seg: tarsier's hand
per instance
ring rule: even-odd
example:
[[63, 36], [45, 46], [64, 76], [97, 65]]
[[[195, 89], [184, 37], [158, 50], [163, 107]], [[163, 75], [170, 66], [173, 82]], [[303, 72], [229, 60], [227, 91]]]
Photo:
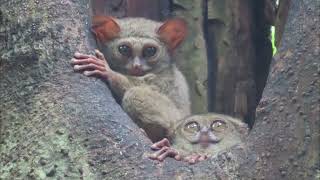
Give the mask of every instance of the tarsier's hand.
[[179, 152], [174, 149], [169, 146], [171, 146], [169, 140], [165, 138], [160, 141], [153, 144], [151, 147], [152, 150], [157, 151], [148, 157], [153, 160], [163, 161], [166, 157], [172, 157], [177, 160], [180, 161], [181, 159], [181, 155], [180, 157]]
[[195, 164], [199, 162], [207, 159], [208, 157], [207, 155], [198, 154], [194, 154], [187, 156], [182, 159], [190, 164]]
[[72, 64], [75, 71], [77, 71], [81, 72], [86, 76], [95, 76], [103, 79], [104, 80], [108, 80], [113, 72], [110, 68], [104, 56], [99, 50], [95, 50], [95, 57], [94, 55], [90, 55], [82, 54], [77, 52], [74, 54], [74, 58], [72, 58], [71, 63]]
[[181, 160], [189, 163], [190, 164], [194, 164], [207, 159], [207, 155], [194, 154], [183, 157], [182, 157], [176, 149], [172, 148], [168, 139], [165, 138], [160, 141], [153, 144], [151, 147], [152, 150], [157, 151], [148, 157], [153, 160], [163, 161], [166, 157], [172, 157], [177, 160], [179, 161]]

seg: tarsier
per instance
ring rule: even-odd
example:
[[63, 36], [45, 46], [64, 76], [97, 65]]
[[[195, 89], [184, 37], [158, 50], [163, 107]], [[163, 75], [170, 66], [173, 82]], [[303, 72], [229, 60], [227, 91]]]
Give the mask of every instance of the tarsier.
[[193, 164], [206, 159], [211, 156], [215, 155], [224, 150], [242, 142], [248, 133], [248, 129], [246, 124], [237, 119], [224, 115], [212, 113], [207, 114], [190, 116], [179, 122], [174, 129], [169, 139], [165, 138], [157, 143], [153, 144], [151, 148], [157, 151], [149, 156], [151, 159], [161, 161], [168, 157], [172, 157], [178, 160], [182, 160]]
[[91, 55], [76, 53], [72, 61], [75, 70], [81, 72], [87, 76], [96, 76], [106, 81], [109, 85], [113, 93], [120, 102], [123, 108], [136, 124], [142, 128], [153, 142], [160, 140], [170, 134], [171, 127], [175, 125], [177, 121], [190, 114], [190, 105], [188, 87], [185, 79], [181, 72], [176, 68], [172, 55], [177, 46], [183, 41], [187, 33], [187, 27], [183, 20], [177, 19], [168, 20], [163, 23], [153, 21], [142, 18], [131, 18], [117, 19], [107, 16], [94, 16], [92, 30], [95, 35], [102, 53], [96, 49], [95, 56]]
[[[185, 79], [181, 72], [176, 68], [172, 55], [173, 52], [186, 36], [187, 27], [183, 20], [175, 19], [169, 20], [162, 23], [140, 18], [133, 18], [117, 19], [107, 16], [97, 16], [93, 18], [93, 24], [92, 28], [102, 52], [96, 50], [94, 55], [75, 53], [72, 63], [75, 70], [81, 72], [87, 76], [96, 76], [106, 81], [109, 85], [113, 93], [121, 103], [122, 107], [135, 122], [139, 126], [143, 129], [151, 140], [156, 143], [151, 146], [156, 152], [149, 158], [161, 161], [167, 157], [173, 157], [178, 160], [183, 160], [193, 163], [206, 159], [210, 155], [212, 155], [241, 141], [239, 127], [245, 126], [241, 122], [224, 115], [210, 114], [190, 116], [190, 105], [188, 87]], [[169, 139], [174, 146], [170, 147]]]

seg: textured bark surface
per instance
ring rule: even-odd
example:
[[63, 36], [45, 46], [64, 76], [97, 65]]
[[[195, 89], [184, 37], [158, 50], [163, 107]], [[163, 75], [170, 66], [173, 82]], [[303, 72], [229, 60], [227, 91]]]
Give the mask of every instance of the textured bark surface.
[[44, 179], [49, 177], [56, 178], [79, 178], [83, 177], [97, 179], [104, 174], [112, 173], [115, 178], [123, 176], [128, 168], [133, 173], [136, 167], [131, 164], [141, 161], [141, 157], [145, 149], [143, 145], [149, 142], [113, 99], [106, 85], [98, 80], [74, 73], [69, 63], [72, 56], [75, 51], [89, 52], [88, 42], [90, 18], [88, 1], [34, 1], [26, 2], [17, 0], [1, 2], [1, 38], [5, 42], [1, 43], [0, 76], [0, 123], [1, 127], [0, 142], [0, 179], [23, 179], [28, 178]]
[[292, 0], [279, 53], [273, 61], [268, 82], [258, 109], [256, 122], [246, 142], [199, 164], [191, 166], [184, 163], [169, 160], [158, 164], [147, 159], [144, 154], [149, 151], [150, 143], [114, 101], [106, 85], [98, 80], [92, 79], [73, 73], [69, 61], [75, 50], [88, 52], [92, 47], [88, 45], [91, 41], [88, 30], [89, 20], [89, 6], [87, 1], [33, 1], [28, 3], [19, 0], [3, 1], [0, 6], [0, 39], [4, 41], [0, 46], [0, 162], [0, 179], [136, 179], [291, 179], [316, 179], [320, 177], [319, 138], [319, 102], [319, 78], [320, 74], [319, 53], [319, 6], [317, 0]]
[[282, 37], [287, 19], [288, 14], [291, 1], [292, 0], [282, 0], [280, 1], [277, 9], [278, 9], [277, 11], [275, 25], [276, 26], [275, 41], [276, 46], [279, 47], [281, 42]]
[[320, 113], [319, 100], [320, 94], [319, 90], [320, 64], [319, 60], [320, 54], [320, 43], [319, 39], [320, 27], [319, 12], [320, 14], [319, 1], [315, 0], [292, 0], [288, 8], [289, 12], [287, 22], [283, 27], [284, 31], [278, 52], [271, 65], [271, 70], [264, 93], [257, 110], [257, 119], [249, 138], [247, 141], [252, 143], [252, 151], [259, 155], [254, 163], [257, 168], [255, 174], [268, 179], [319, 179], [320, 175], [319, 171], [320, 163], [319, 151], [320, 143]]

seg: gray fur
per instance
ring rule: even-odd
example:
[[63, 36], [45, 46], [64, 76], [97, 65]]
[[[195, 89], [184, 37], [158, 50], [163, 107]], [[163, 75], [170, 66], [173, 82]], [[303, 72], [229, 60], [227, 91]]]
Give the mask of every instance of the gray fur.
[[[137, 124], [144, 129], [150, 138], [154, 141], [162, 139], [172, 132], [166, 131], [177, 124], [177, 122], [184, 117], [190, 115], [190, 100], [187, 82], [182, 74], [175, 65], [171, 55], [165, 43], [161, 41], [157, 32], [162, 23], [140, 18], [115, 19], [120, 28], [120, 32], [119, 37], [105, 43], [100, 49], [102, 49], [107, 58], [108, 63], [114, 71], [120, 73], [117, 78], [116, 82], [110, 82], [111, 88], [122, 102], [122, 107]], [[157, 48], [157, 52], [153, 59], [158, 63], [152, 64], [148, 63], [148, 61], [142, 57], [142, 50], [147, 43]], [[144, 76], [131, 76], [129, 72], [134, 58], [140, 58], [145, 72]], [[134, 54], [133, 58], [129, 58], [125, 57], [119, 53], [118, 49], [121, 44], [129, 44]]]
[[[177, 150], [183, 155], [185, 156], [196, 153], [199, 154], [205, 154], [209, 156], [216, 155], [216, 154], [242, 142], [247, 135], [248, 131], [247, 125], [240, 120], [231, 117], [226, 115], [218, 114], [214, 113], [205, 114], [197, 115], [190, 116], [181, 121], [175, 128], [174, 132], [171, 137], [172, 141], [173, 147]], [[221, 120], [226, 122], [227, 127], [225, 131], [220, 134], [219, 142], [213, 143], [208, 146], [209, 147], [204, 148], [199, 145], [201, 144], [195, 144], [191, 143], [190, 138], [198, 138], [197, 135], [199, 133], [194, 133], [192, 136], [187, 138], [184, 129], [185, 125], [190, 122], [196, 122], [200, 124], [201, 128], [207, 128], [213, 136], [217, 133], [209, 129], [211, 124], [214, 120]]]

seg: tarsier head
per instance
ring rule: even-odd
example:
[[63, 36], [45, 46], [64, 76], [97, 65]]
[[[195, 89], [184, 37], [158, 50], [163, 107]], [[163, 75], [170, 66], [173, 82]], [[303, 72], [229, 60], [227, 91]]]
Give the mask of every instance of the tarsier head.
[[198, 153], [216, 154], [221, 151], [234, 145], [240, 143], [247, 134], [248, 130], [247, 125], [239, 120], [233, 118], [225, 115], [217, 114], [212, 113], [212, 114], [195, 115], [191, 116], [180, 122], [175, 131], [173, 137], [172, 141], [176, 148], [186, 152], [187, 153], [200, 152]]
[[102, 50], [107, 57], [109, 63], [113, 69], [124, 74], [139, 76], [143, 75], [149, 72], [157, 73], [170, 66], [171, 64], [171, 53], [184, 39], [187, 33], [187, 27], [183, 20], [177, 19], [168, 20], [163, 23], [158, 22], [142, 18], [130, 18], [118, 19], [108, 16], [95, 16], [93, 19], [93, 24], [92, 29], [100, 45], [102, 45]]

